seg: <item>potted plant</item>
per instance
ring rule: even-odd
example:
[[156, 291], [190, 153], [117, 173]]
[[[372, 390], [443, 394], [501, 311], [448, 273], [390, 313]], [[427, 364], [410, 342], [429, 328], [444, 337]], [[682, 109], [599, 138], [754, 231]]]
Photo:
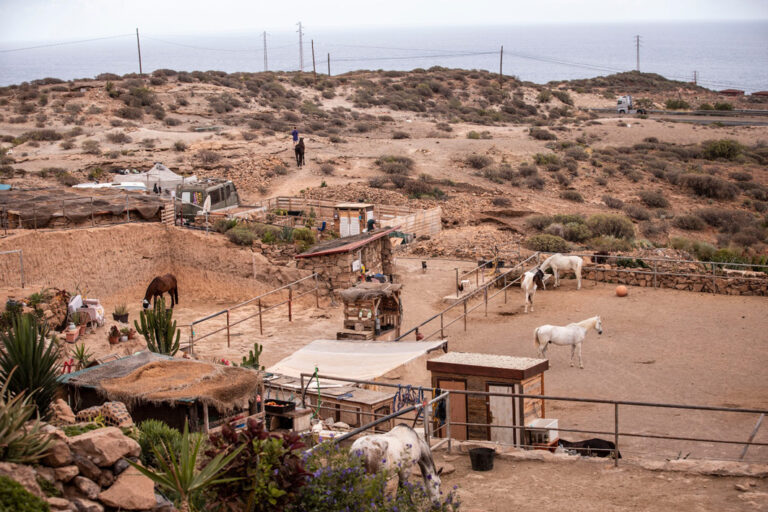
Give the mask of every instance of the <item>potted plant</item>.
[[123, 323], [127, 323], [129, 315], [126, 304], [122, 303], [123, 304], [116, 305], [113, 312], [113, 319]]
[[128, 327], [124, 327], [120, 329], [120, 337], [119, 341], [124, 342], [128, 340], [128, 337], [130, 332], [130, 328]]
[[117, 344], [119, 340], [120, 335], [120, 331], [118, 330], [117, 326], [113, 325], [110, 329], [108, 337], [108, 340], [111, 345]]
[[133, 328], [131, 327], [129, 330], [128, 335], [128, 339], [131, 340], [135, 339], [137, 334], [137, 331]]

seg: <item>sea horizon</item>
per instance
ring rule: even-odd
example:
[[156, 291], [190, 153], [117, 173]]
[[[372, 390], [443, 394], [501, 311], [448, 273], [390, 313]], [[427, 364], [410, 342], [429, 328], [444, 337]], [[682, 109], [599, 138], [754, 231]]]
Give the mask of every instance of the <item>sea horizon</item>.
[[[503, 74], [536, 83], [594, 77], [637, 69], [636, 35], [640, 35], [640, 71], [660, 74], [670, 79], [691, 82], [696, 72], [699, 85], [715, 90], [735, 88], [749, 93], [768, 89], [768, 21], [716, 22], [669, 22], [625, 23], [551, 23], [506, 25], [420, 27], [416, 26], [348, 29], [305, 29], [303, 52], [299, 52], [298, 34], [292, 31], [267, 32], [267, 71], [298, 71], [303, 56], [303, 71], [312, 71], [312, 41], [314, 45], [316, 71], [326, 75], [329, 61], [332, 75], [358, 70], [410, 70], [435, 66], [497, 71], [503, 45]], [[0, 85], [5, 86], [46, 78], [68, 80], [94, 77], [102, 73], [128, 74], [139, 71], [136, 35], [130, 32], [78, 43], [64, 41], [21, 41], [0, 43]], [[264, 72], [263, 33], [152, 34], [140, 32], [142, 69], [145, 74], [158, 69], [189, 71]]]

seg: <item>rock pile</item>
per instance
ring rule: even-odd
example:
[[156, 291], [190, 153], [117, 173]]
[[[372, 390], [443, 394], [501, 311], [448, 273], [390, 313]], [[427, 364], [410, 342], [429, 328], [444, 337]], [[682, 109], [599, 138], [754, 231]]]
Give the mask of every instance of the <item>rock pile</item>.
[[[44, 429], [53, 440], [52, 447], [46, 457], [40, 461], [40, 465], [34, 467], [0, 462], [0, 475], [5, 475], [17, 481], [33, 494], [47, 500], [53, 512], [102, 512], [109, 510], [169, 512], [173, 509], [171, 504], [161, 496], [155, 494], [153, 482], [130, 465], [127, 460], [137, 461], [140, 454], [140, 445], [116, 427], [108, 427], [92, 430], [69, 438], [61, 429], [47, 424]], [[45, 487], [47, 492], [43, 492], [40, 483]]]

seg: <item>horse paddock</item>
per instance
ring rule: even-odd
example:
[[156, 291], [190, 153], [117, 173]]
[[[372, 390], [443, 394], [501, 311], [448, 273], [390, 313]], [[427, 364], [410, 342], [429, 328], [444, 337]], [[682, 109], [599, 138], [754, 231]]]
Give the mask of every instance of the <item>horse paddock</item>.
[[[487, 317], [483, 305], [469, 315], [466, 332], [461, 319], [446, 330], [450, 351], [477, 352], [537, 358], [532, 332], [543, 324], [564, 325], [600, 314], [604, 334], [589, 331], [583, 344], [584, 369], [569, 366], [570, 347], [549, 346], [550, 369], [545, 372], [545, 394], [552, 396], [590, 398], [742, 408], [768, 409], [768, 346], [765, 342], [768, 328], [767, 304], [765, 297], [717, 295], [665, 289], [630, 287], [628, 297], [616, 297], [614, 285], [583, 280], [582, 290], [576, 290], [576, 279], [564, 278], [559, 289], [538, 290], [535, 297], [535, 312], [523, 313], [524, 294], [519, 286], [509, 287], [506, 305], [502, 293], [489, 301]], [[619, 406], [619, 432], [746, 441], [756, 422], [758, 415], [673, 409]], [[453, 291], [456, 262], [430, 260], [427, 273], [422, 273], [420, 260], [398, 259], [398, 272], [403, 275], [406, 315], [403, 333], [448, 305], [438, 299]], [[649, 439], [625, 436], [620, 438], [620, 448], [625, 458], [641, 456], [660, 458], [677, 457], [739, 459], [743, 446], [735, 445]], [[613, 405], [546, 401], [545, 416], [559, 419], [561, 428], [614, 432]], [[768, 447], [750, 447], [744, 460], [768, 460]], [[596, 437], [612, 439], [612, 435], [561, 433], [568, 440]], [[768, 442], [768, 429], [764, 424], [753, 441]], [[445, 323], [459, 315], [460, 307], [445, 318]], [[425, 335], [439, 327], [439, 321], [426, 330]], [[419, 384], [430, 386], [427, 373]]]

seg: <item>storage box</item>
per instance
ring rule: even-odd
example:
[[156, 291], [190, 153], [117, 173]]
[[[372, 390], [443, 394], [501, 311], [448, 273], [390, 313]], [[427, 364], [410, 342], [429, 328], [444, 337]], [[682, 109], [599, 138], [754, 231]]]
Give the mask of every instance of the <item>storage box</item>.
[[546, 418], [538, 418], [529, 423], [526, 427], [527, 444], [532, 445], [545, 444], [549, 444], [555, 441], [559, 438], [558, 423], [558, 419]]

